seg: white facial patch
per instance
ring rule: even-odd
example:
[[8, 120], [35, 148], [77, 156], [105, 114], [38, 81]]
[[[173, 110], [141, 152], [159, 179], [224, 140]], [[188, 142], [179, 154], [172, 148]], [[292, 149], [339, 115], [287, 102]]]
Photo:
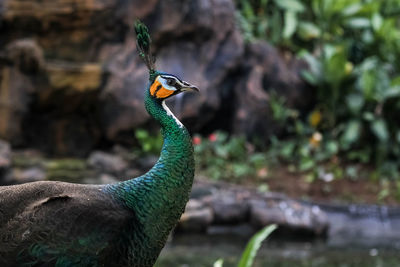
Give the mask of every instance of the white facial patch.
[[165, 101], [162, 101], [162, 106], [167, 113], [167, 115], [172, 117], [176, 122], [179, 126], [181, 129], [183, 126], [183, 125], [176, 117], [171, 111], [165, 103]]
[[174, 86], [168, 85], [168, 83], [169, 79], [173, 79], [177, 82], [179, 82], [175, 77], [168, 75], [160, 75], [162, 76], [158, 76], [157, 79], [162, 85], [165, 89], [173, 91], [175, 91], [178, 89]]

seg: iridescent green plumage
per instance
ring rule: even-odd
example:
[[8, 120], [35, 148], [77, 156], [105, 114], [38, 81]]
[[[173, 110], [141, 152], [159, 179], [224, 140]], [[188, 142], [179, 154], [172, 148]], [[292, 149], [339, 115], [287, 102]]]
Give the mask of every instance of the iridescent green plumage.
[[176, 119], [165, 105], [164, 100], [151, 95], [149, 89], [156, 79], [171, 80], [177, 84], [176, 88], [168, 87], [175, 94], [183, 91], [197, 88], [172, 76], [154, 70], [154, 62], [151, 58], [150, 47], [151, 40], [146, 27], [138, 22], [135, 27], [140, 55], [149, 67], [150, 75], [150, 83], [145, 92], [145, 107], [149, 114], [160, 123], [164, 142], [159, 160], [149, 172], [137, 178], [109, 185], [83, 185], [55, 182], [38, 182], [15, 186], [0, 187], [0, 266], [19, 266], [94, 267], [98, 266], [113, 267], [149, 267], [153, 266], [171, 231], [181, 215], [188, 200], [194, 176], [194, 162], [191, 138], [185, 127]]
[[134, 27], [136, 35], [136, 42], [138, 51], [141, 58], [143, 59], [147, 66], [150, 72], [151, 73], [155, 72], [155, 65], [154, 67], [155, 59], [151, 53], [151, 38], [146, 25], [139, 21], [136, 21]]
[[160, 122], [164, 139], [164, 143], [159, 160], [149, 172], [142, 176], [135, 179], [107, 186], [107, 191], [109, 192], [130, 209], [134, 210], [137, 215], [137, 228], [133, 230], [132, 240], [143, 244], [133, 248], [133, 254], [141, 255], [137, 260], [137, 266], [147, 266], [145, 260], [155, 261], [155, 260], [165, 243], [169, 233], [177, 222], [184, 209], [185, 205], [188, 200], [190, 190], [192, 185], [194, 173], [194, 167], [193, 150], [190, 136], [186, 129], [180, 127], [172, 117], [167, 115], [166, 111], [163, 109], [161, 101], [153, 98], [147, 93], [145, 99], [146, 108], [153, 117]]

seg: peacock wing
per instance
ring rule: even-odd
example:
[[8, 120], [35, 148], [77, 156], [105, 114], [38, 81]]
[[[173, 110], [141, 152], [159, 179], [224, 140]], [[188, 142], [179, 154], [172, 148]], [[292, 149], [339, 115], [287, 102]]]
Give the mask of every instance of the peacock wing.
[[[41, 266], [47, 263], [53, 266], [96, 266], [105, 261], [106, 256], [118, 254], [123, 246], [120, 236], [124, 230], [132, 224], [133, 216], [132, 212], [126, 209], [107, 195], [101, 192], [100, 188], [95, 186], [74, 185], [63, 183], [58, 183], [53, 185], [58, 188], [48, 188], [47, 193], [35, 193], [36, 197], [30, 197], [30, 201], [24, 203], [24, 207], [19, 207], [12, 217], [6, 223], [2, 223], [0, 227], [0, 263], [23, 265], [28, 266]], [[4, 204], [0, 207], [4, 211]]]

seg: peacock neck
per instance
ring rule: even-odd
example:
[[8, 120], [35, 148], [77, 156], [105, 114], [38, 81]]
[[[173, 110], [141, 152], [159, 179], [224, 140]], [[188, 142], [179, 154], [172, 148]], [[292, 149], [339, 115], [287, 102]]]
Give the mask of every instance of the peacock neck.
[[161, 153], [158, 161], [147, 173], [137, 178], [115, 184], [109, 186], [107, 191], [110, 191], [130, 209], [134, 211], [137, 220], [135, 228], [139, 236], [135, 236], [135, 240], [140, 239], [145, 243], [147, 248], [151, 248], [155, 250], [161, 250], [170, 232], [177, 222], [183, 212], [189, 197], [194, 175], [194, 163], [193, 148], [191, 138], [187, 130], [175, 117], [170, 111], [164, 102], [151, 96], [147, 90], [145, 97], [145, 106], [147, 111], [154, 119], [160, 123], [164, 141]]

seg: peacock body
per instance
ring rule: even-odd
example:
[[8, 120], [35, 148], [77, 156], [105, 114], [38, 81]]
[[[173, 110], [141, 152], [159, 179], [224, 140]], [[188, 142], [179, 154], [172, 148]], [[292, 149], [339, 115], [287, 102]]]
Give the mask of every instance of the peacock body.
[[135, 26], [138, 42], [138, 48], [150, 71], [149, 85], [145, 93], [145, 106], [147, 111], [161, 126], [164, 141], [160, 157], [152, 169], [142, 176], [118, 183], [105, 185], [87, 185], [58, 182], [37, 182], [20, 185], [0, 187], [0, 266], [55, 266], [59, 267], [74, 266], [82, 267], [109, 266], [149, 267], [153, 266], [171, 231], [183, 212], [189, 196], [194, 176], [194, 162], [191, 138], [187, 130], [171, 112], [165, 104], [165, 99], [183, 91], [196, 90], [197, 88], [173, 75], [154, 71], [154, 60], [150, 55], [150, 39], [145, 26], [139, 22]]

